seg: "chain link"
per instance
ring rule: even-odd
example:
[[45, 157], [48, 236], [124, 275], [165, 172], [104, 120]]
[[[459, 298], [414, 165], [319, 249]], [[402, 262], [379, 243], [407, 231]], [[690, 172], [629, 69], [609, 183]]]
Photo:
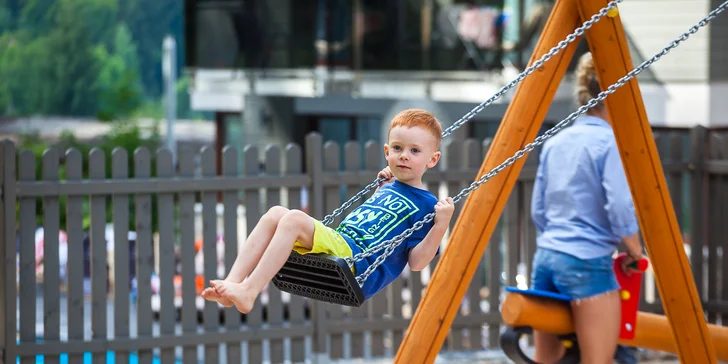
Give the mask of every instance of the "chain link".
[[[605, 7], [595, 14], [588, 20], [584, 22], [582, 26], [577, 28], [563, 40], [562, 40], [547, 53], [522, 72], [514, 79], [500, 89], [487, 100], [478, 105], [443, 131], [442, 138], [444, 139], [461, 126], [466, 123], [505, 94], [538, 68], [540, 68], [549, 60], [573, 42], [595, 23], [603, 17], [619, 3], [624, 0], [613, 0]], [[376, 187], [386, 179], [379, 178], [369, 184], [363, 189], [329, 214], [321, 221], [325, 225], [330, 225], [334, 220], [334, 218], [349, 208], [352, 204], [360, 199], [372, 189]]]
[[[597, 105], [607, 97], [662, 57], [667, 54], [690, 36], [695, 33], [728, 7], [728, 1], [725, 1], [710, 13], [697, 24], [674, 40], [666, 47], [649, 59], [643, 62], [639, 66], [628, 73], [588, 102], [580, 107], [532, 142], [525, 145], [523, 149], [516, 152], [513, 156], [509, 158], [453, 197], [455, 203], [465, 197], [502, 171], [533, 150], [536, 146], [540, 145], [563, 129], [580, 115]], [[361, 286], [373, 271], [391, 255], [395, 248], [415, 231], [434, 219], [436, 213], [432, 212], [399, 235], [382, 243], [373, 249], [358, 254], [363, 257], [368, 257], [385, 248], [385, 253], [377, 257], [374, 263], [369, 266], [366, 271], [355, 278]], [[350, 265], [362, 258], [351, 257], [346, 259]]]

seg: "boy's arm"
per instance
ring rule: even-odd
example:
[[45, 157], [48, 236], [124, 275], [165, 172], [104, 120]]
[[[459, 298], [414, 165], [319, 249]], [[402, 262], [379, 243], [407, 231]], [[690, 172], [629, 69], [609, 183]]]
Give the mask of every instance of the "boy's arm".
[[440, 244], [449, 225], [454, 209], [453, 198], [449, 197], [438, 202], [435, 206], [435, 212], [434, 225], [420, 243], [410, 250], [408, 261], [411, 270], [416, 271], [424, 269], [430, 262], [436, 254]]
[[435, 256], [446, 231], [448, 226], [446, 224], [435, 224], [421, 242], [412, 249], [409, 254], [408, 263], [412, 271], [419, 271], [425, 268]]

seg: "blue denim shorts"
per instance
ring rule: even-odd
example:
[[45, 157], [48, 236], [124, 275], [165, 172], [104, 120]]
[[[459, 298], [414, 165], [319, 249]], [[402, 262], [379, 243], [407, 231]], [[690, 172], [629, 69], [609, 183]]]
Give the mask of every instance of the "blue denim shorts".
[[570, 296], [574, 300], [581, 300], [620, 289], [613, 268], [613, 258], [609, 256], [583, 260], [565, 253], [548, 249], [538, 248], [533, 259], [531, 279], [531, 289], [540, 290], [564, 294]]

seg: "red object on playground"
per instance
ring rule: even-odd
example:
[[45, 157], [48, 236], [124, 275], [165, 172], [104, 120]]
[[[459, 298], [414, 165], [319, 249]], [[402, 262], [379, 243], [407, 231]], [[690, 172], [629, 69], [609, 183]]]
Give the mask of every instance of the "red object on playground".
[[646, 271], [649, 265], [648, 260], [644, 258], [632, 264], [640, 272], [634, 272], [629, 276], [623, 272], [620, 266], [622, 260], [628, 256], [624, 253], [620, 253], [614, 261], [613, 266], [620, 287], [621, 311], [622, 314], [620, 332], [620, 339], [630, 340], [634, 338], [636, 327], [636, 322], [643, 276], [642, 272]]

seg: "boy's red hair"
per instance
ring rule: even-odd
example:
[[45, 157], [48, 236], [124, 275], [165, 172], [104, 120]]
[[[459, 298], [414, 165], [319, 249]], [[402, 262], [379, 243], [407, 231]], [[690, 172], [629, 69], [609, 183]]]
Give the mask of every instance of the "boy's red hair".
[[437, 147], [438, 149], [442, 138], [442, 129], [440, 121], [432, 114], [426, 110], [418, 109], [406, 109], [395, 115], [391, 122], [389, 132], [395, 127], [400, 126], [409, 128], [417, 126], [424, 128], [435, 137]]

